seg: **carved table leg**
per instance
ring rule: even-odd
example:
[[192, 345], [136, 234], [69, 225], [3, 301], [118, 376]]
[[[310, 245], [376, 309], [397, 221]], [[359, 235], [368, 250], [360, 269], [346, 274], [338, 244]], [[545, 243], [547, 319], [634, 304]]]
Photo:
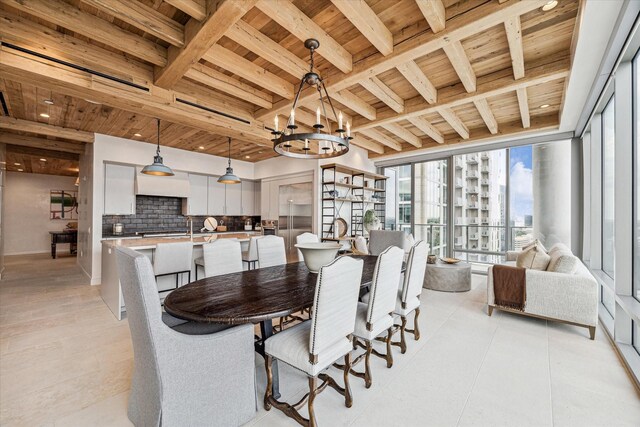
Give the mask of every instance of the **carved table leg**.
[[[266, 356], [264, 352], [264, 343], [269, 337], [273, 335], [273, 327], [272, 320], [268, 319], [260, 323], [262, 341], [262, 345], [256, 345], [256, 351], [260, 354], [266, 359]], [[279, 391], [279, 381], [278, 364], [277, 360], [273, 360], [271, 364], [271, 369], [273, 378], [272, 381], [272, 394], [275, 399], [281, 398]]]

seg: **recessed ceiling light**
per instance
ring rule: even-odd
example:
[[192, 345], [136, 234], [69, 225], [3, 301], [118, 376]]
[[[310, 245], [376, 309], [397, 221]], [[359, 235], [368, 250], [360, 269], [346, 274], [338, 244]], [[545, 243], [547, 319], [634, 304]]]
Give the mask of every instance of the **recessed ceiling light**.
[[135, 133], [134, 136], [136, 137], [140, 137], [143, 136], [139, 133]]
[[548, 1], [545, 5], [542, 6], [541, 10], [545, 12], [549, 11], [556, 7], [558, 5], [558, 1], [556, 0], [550, 0], [552, 1]]
[[92, 104], [102, 104], [99, 102], [87, 99], [84, 100]]
[[19, 166], [22, 164], [15, 162], [17, 163], [14, 163], [15, 166]]
[[248, 159], [251, 157], [248, 155], [246, 155], [245, 158]]
[[206, 148], [203, 146], [199, 146], [198, 148], [199, 150], [203, 150]]
[[47, 118], [51, 117], [50, 116], [50, 115], [46, 113], [42, 113], [41, 112], [40, 117]]
[[46, 162], [48, 160], [45, 158], [40, 158], [39, 160], [42, 162]]
[[51, 99], [45, 99], [43, 102], [48, 105], [54, 105], [54, 101]]
[[18, 170], [16, 171], [23, 172], [23, 169], [19, 168], [20, 169], [16, 169]]
[[544, 109], [550, 107], [550, 105], [548, 104], [544, 104], [539, 107], [542, 109]]

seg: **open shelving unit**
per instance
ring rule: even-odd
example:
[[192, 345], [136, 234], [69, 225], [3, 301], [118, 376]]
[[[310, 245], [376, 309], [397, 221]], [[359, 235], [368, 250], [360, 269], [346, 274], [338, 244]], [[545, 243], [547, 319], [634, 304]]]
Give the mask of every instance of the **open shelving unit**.
[[340, 218], [340, 212], [348, 207], [349, 212], [348, 219], [344, 218], [348, 226], [348, 231], [346, 236], [353, 237], [364, 234], [363, 219], [364, 213], [372, 208], [384, 227], [385, 217], [386, 193], [386, 176], [337, 164], [322, 165], [322, 240], [338, 239], [338, 235], [335, 226], [336, 219]]

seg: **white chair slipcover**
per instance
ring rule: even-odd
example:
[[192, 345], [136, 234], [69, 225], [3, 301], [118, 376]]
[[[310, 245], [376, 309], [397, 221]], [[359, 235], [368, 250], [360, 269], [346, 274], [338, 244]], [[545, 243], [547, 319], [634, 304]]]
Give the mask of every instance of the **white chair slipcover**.
[[248, 267], [250, 270], [253, 265], [254, 269], [258, 261], [257, 244], [257, 240], [264, 236], [254, 236], [250, 237], [249, 245], [248, 246], [248, 250], [242, 253], [242, 260], [248, 263]]
[[260, 268], [264, 268], [273, 266], [282, 265], [287, 263], [285, 246], [284, 243], [284, 238], [277, 236], [269, 235], [271, 236], [265, 236], [257, 240], [257, 245], [258, 261]]
[[241, 245], [239, 241], [230, 239], [219, 239], [211, 243], [203, 245], [203, 252], [205, 277], [210, 277], [239, 272], [243, 270]]
[[176, 274], [176, 287], [178, 287], [178, 276], [182, 273], [188, 272], [188, 281], [190, 281], [190, 274], [192, 266], [193, 254], [193, 244], [190, 240], [185, 242], [165, 243], [157, 243], [153, 258], [153, 270], [156, 277], [165, 275]]

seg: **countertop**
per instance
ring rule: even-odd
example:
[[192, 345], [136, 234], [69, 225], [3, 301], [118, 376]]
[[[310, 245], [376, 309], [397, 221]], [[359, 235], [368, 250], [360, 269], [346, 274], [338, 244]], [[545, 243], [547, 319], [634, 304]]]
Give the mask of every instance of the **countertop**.
[[[122, 246], [136, 250], [149, 249], [155, 249], [156, 245], [160, 243], [172, 243], [190, 241], [189, 236], [181, 237], [157, 237], [139, 238], [117, 239], [106, 239], [102, 241], [103, 245], [110, 247]], [[231, 238], [235, 238], [242, 242], [243, 241], [248, 241], [251, 236], [259, 235], [259, 233], [253, 232], [229, 232], [225, 233], [222, 233], [203, 236], [193, 236], [193, 244], [197, 246], [214, 241], [218, 239]]]

